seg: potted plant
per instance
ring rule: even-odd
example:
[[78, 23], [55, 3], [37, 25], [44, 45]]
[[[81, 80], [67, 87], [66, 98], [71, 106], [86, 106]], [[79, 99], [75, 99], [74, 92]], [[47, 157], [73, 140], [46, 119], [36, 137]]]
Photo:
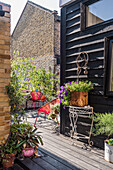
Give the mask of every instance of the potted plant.
[[93, 84], [92, 86], [91, 82], [85, 81], [86, 82], [82, 81], [78, 81], [80, 82], [75, 81], [75, 83], [73, 80], [72, 82], [64, 83], [64, 85], [60, 87], [60, 91], [58, 95], [59, 99], [59, 102], [63, 104], [65, 109], [66, 104], [67, 105], [76, 106], [80, 107], [87, 106], [88, 104], [88, 90], [89, 92], [92, 88], [93, 90]]
[[0, 160], [4, 168], [8, 168], [12, 166], [13, 166], [15, 157], [16, 154], [18, 149], [17, 146], [17, 140], [16, 140], [12, 137], [11, 136], [5, 144], [1, 144], [0, 147]]
[[104, 157], [106, 161], [113, 163], [113, 141], [112, 137], [113, 133], [113, 113], [107, 113], [97, 114], [96, 112], [95, 116], [96, 115], [94, 118], [95, 123], [96, 121], [95, 128], [95, 135], [103, 134], [108, 136], [109, 137], [105, 140], [104, 145], [105, 149], [104, 147]]
[[50, 105], [51, 109], [52, 109], [50, 113], [49, 114], [48, 118], [50, 118], [55, 119], [60, 112], [60, 103], [57, 103], [53, 105]]
[[39, 142], [43, 145], [43, 142], [41, 136], [37, 134], [39, 133], [35, 132], [37, 131], [37, 128], [33, 129], [31, 127], [29, 128], [25, 128], [23, 132], [23, 129], [22, 131], [20, 127], [18, 130], [18, 138], [19, 136], [17, 147], [21, 147], [23, 155], [27, 157], [28, 157], [32, 156], [35, 152], [35, 148], [38, 148]]

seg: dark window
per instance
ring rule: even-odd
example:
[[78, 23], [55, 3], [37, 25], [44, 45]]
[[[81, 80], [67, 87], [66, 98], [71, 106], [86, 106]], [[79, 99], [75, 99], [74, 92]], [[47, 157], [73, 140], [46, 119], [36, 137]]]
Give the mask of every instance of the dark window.
[[[87, 27], [98, 24], [99, 23], [112, 19], [113, 19], [113, 0], [94, 0], [93, 3], [93, 4], [86, 5], [86, 27]], [[93, 1], [88, 1], [91, 2]]]
[[106, 38], [105, 41], [105, 94], [109, 96], [109, 95], [113, 95], [113, 37], [109, 37], [111, 38]]

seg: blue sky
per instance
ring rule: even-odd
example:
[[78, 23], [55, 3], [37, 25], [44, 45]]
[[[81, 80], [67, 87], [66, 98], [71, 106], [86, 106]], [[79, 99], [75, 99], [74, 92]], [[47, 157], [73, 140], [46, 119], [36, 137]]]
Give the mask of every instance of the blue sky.
[[[25, 5], [27, 1], [28, 0], [0, 0], [0, 1], [4, 3], [12, 5], [11, 6], [11, 32], [13, 32], [13, 30], [20, 16]], [[42, 6], [52, 10], [57, 10], [59, 13], [60, 15], [59, 0], [31, 0], [31, 1], [36, 3]]]
[[104, 20], [107, 20], [113, 18], [113, 0], [102, 0], [98, 2], [91, 5], [90, 7], [90, 11], [97, 16]]

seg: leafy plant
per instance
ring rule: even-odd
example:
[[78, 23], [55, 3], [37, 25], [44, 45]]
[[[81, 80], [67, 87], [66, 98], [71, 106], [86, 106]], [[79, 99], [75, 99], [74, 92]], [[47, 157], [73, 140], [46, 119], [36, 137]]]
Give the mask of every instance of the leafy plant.
[[63, 104], [64, 105], [64, 109], [66, 105], [70, 105], [70, 95], [72, 92], [79, 91], [91, 91], [89, 90], [93, 89], [93, 84], [92, 86], [91, 82], [85, 81], [87, 82], [81, 81], [77, 82], [77, 81], [74, 82], [73, 80], [72, 82], [64, 83], [64, 85], [60, 87], [60, 91], [58, 95], [59, 98], [59, 102]]
[[96, 122], [95, 127], [95, 133], [96, 135], [103, 134], [107, 135], [109, 138], [112, 134], [113, 136], [113, 113], [103, 113], [101, 114], [95, 113], [94, 121]]
[[[54, 97], [57, 97], [57, 90], [59, 90], [59, 76], [57, 76], [57, 75], [46, 71], [45, 68], [39, 68], [41, 69], [37, 69], [33, 72], [31, 72], [31, 77], [34, 77], [32, 83], [34, 88], [40, 90], [38, 91], [42, 91], [47, 98], [48, 99], [50, 100], [51, 99]], [[58, 88], [55, 88], [56, 87]]]
[[20, 127], [18, 130], [18, 135], [19, 139], [18, 142], [17, 147], [21, 147], [22, 149], [22, 147], [26, 148], [27, 146], [27, 148], [32, 147], [38, 146], [38, 145], [40, 142], [43, 146], [43, 142], [42, 139], [40, 135], [39, 136], [37, 132], [36, 134], [37, 129], [36, 127], [33, 131], [30, 126], [29, 128], [28, 128], [24, 128], [24, 129], [23, 131]]
[[19, 150], [20, 152], [20, 148], [17, 148], [17, 145], [18, 141], [16, 137], [11, 135], [7, 142], [4, 144], [3, 142], [0, 146], [0, 161], [2, 161], [4, 159], [9, 157], [9, 155], [14, 154], [16, 155]]
[[113, 146], [113, 139], [112, 138], [108, 140], [108, 144]]
[[49, 114], [48, 119], [52, 118], [56, 118], [57, 114], [61, 113], [60, 112], [60, 105], [61, 104], [57, 103], [53, 105], [50, 105], [51, 109], [52, 109], [50, 113]]

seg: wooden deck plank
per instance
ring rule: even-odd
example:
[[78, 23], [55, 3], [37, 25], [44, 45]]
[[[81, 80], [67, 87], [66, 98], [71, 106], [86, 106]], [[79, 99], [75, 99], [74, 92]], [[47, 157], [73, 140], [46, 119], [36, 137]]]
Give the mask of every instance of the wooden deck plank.
[[34, 162], [29, 158], [24, 159], [26, 160], [21, 161], [22, 163], [26, 168], [23, 169], [30, 170], [44, 170], [44, 168], [43, 168]]
[[62, 169], [67, 170], [72, 170], [72, 168], [67, 167], [67, 166], [60, 162], [55, 159], [51, 158], [53, 157], [47, 156], [45, 157], [43, 157], [41, 158], [51, 164], [53, 164], [56, 168], [60, 170], [60, 169], [64, 170]]
[[54, 164], [52, 165], [44, 160], [40, 158], [34, 158], [33, 161], [37, 164], [42, 167], [46, 170], [56, 170], [58, 169], [54, 167]]
[[[54, 152], [52, 152], [48, 151], [43, 148], [40, 147], [39, 149], [40, 151], [45, 153], [49, 156], [55, 160], [56, 160], [65, 166], [73, 170], [81, 170], [81, 168], [76, 165], [77, 166], [72, 165], [71, 163], [67, 162], [68, 161], [61, 158], [63, 157], [59, 157], [59, 156], [54, 154]], [[65, 169], [64, 168], [64, 170], [65, 170]]]
[[83, 169], [85, 166], [85, 169], [97, 170], [98, 168], [90, 163], [86, 162], [86, 160], [82, 160], [80, 156], [79, 157], [78, 159], [75, 155], [76, 155], [75, 151], [73, 154], [71, 154], [69, 149], [66, 149], [66, 151], [62, 149], [62, 146], [59, 147], [50, 145], [50, 144], [46, 139], [46, 142], [44, 146], [43, 145], [44, 149], [45, 149], [49, 151], [49, 150], [56, 155], [57, 155], [65, 160], [66, 160], [70, 163], [76, 166], [77, 164], [78, 166], [79, 167]]
[[[76, 159], [80, 160], [78, 162], [81, 164], [79, 165], [86, 164], [86, 166], [84, 167], [93, 166], [92, 170], [93, 169], [96, 169], [94, 168], [99, 169], [104, 169], [108, 168], [106, 169], [111, 170], [111, 168], [109, 168], [109, 167], [102, 164], [94, 160], [88, 158], [87, 155], [85, 156], [79, 153], [77, 153], [74, 151], [68, 148], [66, 148], [61, 145], [58, 145], [58, 143], [56, 148], [54, 147], [54, 141], [53, 144], [51, 140], [51, 146], [53, 146], [54, 148], [58, 150], [60, 148], [61, 151], [65, 152], [65, 155], [67, 153], [72, 156], [73, 156], [73, 157], [76, 161]], [[45, 140], [47, 142], [45, 143], [49, 145], [49, 140]], [[79, 162], [82, 161], [81, 163]], [[68, 157], [69, 159], [69, 156]]]
[[70, 152], [74, 151], [76, 155], [81, 155], [82, 158], [86, 158], [87, 162], [91, 162], [93, 166], [94, 165], [97, 164], [97, 167], [99, 167], [99, 166], [105, 169], [106, 168], [110, 169], [112, 168], [113, 170], [113, 165], [107, 162], [103, 159], [103, 156], [95, 154], [91, 152], [84, 150], [81, 149], [75, 146], [74, 147], [70, 144], [72, 143], [67, 140], [65, 140], [60, 137], [50, 133], [45, 132], [47, 133], [42, 136], [45, 136], [47, 140], [48, 137], [48, 140], [54, 143], [56, 143], [56, 146], [58, 143], [58, 147], [62, 145], [64, 146], [64, 151], [66, 147], [68, 149], [72, 150]]

